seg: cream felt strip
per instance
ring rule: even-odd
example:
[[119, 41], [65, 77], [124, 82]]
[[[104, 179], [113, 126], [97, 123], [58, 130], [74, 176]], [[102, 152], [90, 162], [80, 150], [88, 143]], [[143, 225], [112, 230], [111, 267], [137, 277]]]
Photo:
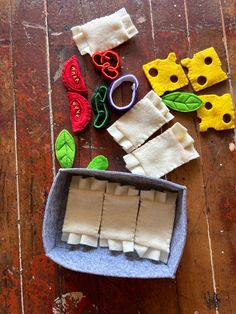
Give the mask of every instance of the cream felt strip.
[[62, 240], [67, 239], [68, 244], [83, 244], [96, 247], [98, 242], [98, 233], [100, 225], [102, 211], [102, 207], [105, 189], [106, 185], [106, 181], [99, 180], [92, 178], [86, 178], [84, 179], [78, 176], [73, 176], [71, 182], [68, 196], [66, 212], [63, 225], [62, 232]]
[[177, 193], [167, 192], [162, 192], [152, 190], [148, 191], [141, 191], [141, 201], [137, 223], [135, 235], [135, 249], [140, 257], [145, 258], [167, 262], [170, 246], [175, 215]]
[[118, 120], [107, 129], [107, 130], [117, 143], [128, 153], [139, 147], [142, 144], [156, 131], [169, 121], [174, 118], [165, 104], [161, 100], [161, 98], [153, 91], [151, 91], [131, 109]]
[[123, 8], [110, 15], [95, 19], [83, 25], [79, 26], [72, 27], [73, 38], [81, 54], [81, 55], [88, 54], [92, 55], [99, 50], [100, 52], [117, 47], [118, 46], [132, 37], [138, 33], [138, 32], [125, 8]]
[[127, 154], [123, 158], [126, 164], [126, 166], [132, 173], [153, 176], [158, 178], [166, 174], [181, 165], [191, 160], [199, 157], [198, 153], [195, 149], [193, 144], [194, 142], [193, 138], [187, 133], [187, 129], [179, 123], [175, 123], [173, 126], [160, 135], [145, 144], [131, 153]]
[[127, 252], [132, 252], [134, 249], [134, 235], [137, 215], [139, 203], [139, 191], [134, 188], [130, 186], [121, 186], [117, 183], [109, 183], [107, 184], [107, 188], [104, 200], [100, 236], [100, 246], [107, 247], [111, 250]]

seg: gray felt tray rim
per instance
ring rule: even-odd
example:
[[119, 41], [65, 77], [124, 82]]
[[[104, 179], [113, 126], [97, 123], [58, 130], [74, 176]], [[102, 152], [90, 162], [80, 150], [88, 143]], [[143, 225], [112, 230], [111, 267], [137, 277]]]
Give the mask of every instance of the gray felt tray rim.
[[[187, 228], [186, 205], [186, 187], [166, 180], [123, 172], [109, 171], [103, 171], [80, 168], [69, 168], [67, 169], [59, 169], [50, 190], [45, 209], [42, 234], [44, 247], [46, 255], [55, 262], [60, 265], [71, 270], [98, 275], [117, 277], [136, 278], [174, 278], [180, 261], [182, 256], [186, 240]], [[178, 192], [178, 196], [176, 214], [169, 258], [167, 264], [153, 262], [146, 259], [140, 259], [132, 253], [131, 255], [120, 253], [115, 253], [106, 248], [99, 248], [91, 249], [86, 247], [69, 245], [61, 240], [62, 229], [70, 180], [72, 175], [91, 176], [102, 179], [129, 185], [133, 185], [140, 189], [153, 189], [173, 191]]]

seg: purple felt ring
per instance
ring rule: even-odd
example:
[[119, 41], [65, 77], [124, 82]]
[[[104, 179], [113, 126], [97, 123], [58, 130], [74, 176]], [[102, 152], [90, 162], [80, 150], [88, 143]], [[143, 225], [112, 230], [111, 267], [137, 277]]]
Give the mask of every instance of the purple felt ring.
[[[134, 106], [137, 96], [139, 83], [138, 82], [137, 78], [132, 74], [128, 74], [121, 76], [112, 82], [109, 88], [108, 95], [108, 97], [109, 105], [113, 108], [119, 111], [124, 111], [128, 110]], [[124, 82], [131, 82], [133, 83], [131, 87], [132, 91], [132, 96], [131, 100], [128, 105], [124, 106], [118, 106], [114, 103], [113, 98], [112, 96], [116, 88], [117, 88]]]

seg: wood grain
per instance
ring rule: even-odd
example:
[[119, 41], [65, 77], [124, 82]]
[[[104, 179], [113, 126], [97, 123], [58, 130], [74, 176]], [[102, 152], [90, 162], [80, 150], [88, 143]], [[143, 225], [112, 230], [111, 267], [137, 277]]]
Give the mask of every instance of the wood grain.
[[[52, 103], [54, 122], [54, 126], [55, 138], [64, 127], [72, 133], [69, 116], [68, 101], [67, 95], [61, 79], [61, 72], [64, 62], [73, 55], [77, 56], [80, 68], [88, 86], [90, 98], [91, 96], [91, 91], [87, 77], [86, 65], [72, 41], [71, 33], [70, 29], [73, 25], [77, 25], [78, 21], [84, 23], [82, 12], [79, 10], [77, 1], [66, 1], [61, 2], [51, 2], [48, 7], [48, 22], [50, 26], [49, 38], [50, 48], [50, 61], [51, 77], [52, 99]], [[74, 292], [82, 292], [86, 297], [87, 303], [86, 310], [93, 311], [90, 313], [97, 313], [96, 307], [99, 302], [99, 297], [97, 277], [85, 274], [76, 273], [60, 267], [59, 271], [61, 290], [57, 297], [61, 298], [63, 294]], [[74, 167], [86, 167], [91, 158], [91, 145], [90, 128], [86, 128], [85, 130], [74, 136], [77, 147], [77, 151], [75, 159]], [[71, 306], [71, 311], [78, 311], [77, 306]], [[71, 9], [73, 6], [75, 9], [72, 14]], [[57, 170], [60, 164], [57, 163]]]
[[[235, 172], [232, 172], [233, 161], [231, 152], [229, 150], [229, 144], [233, 138], [233, 131], [217, 132], [213, 130], [209, 130], [204, 134], [200, 134], [202, 161], [202, 167], [204, 182], [204, 187], [206, 195], [205, 200], [206, 205], [205, 209], [209, 223], [209, 230], [212, 249], [213, 266], [215, 281], [215, 293], [217, 293], [217, 299], [220, 300], [216, 307], [223, 313], [233, 313], [235, 306], [234, 301], [228, 297], [230, 291], [235, 291], [235, 283], [231, 281], [234, 271], [230, 262], [228, 262], [227, 273], [225, 273], [224, 260], [231, 261], [235, 250], [230, 239], [234, 236], [229, 233], [227, 226], [231, 226], [232, 221], [224, 219], [226, 213], [235, 207]], [[190, 35], [195, 40], [191, 40], [191, 51], [195, 51], [198, 49], [206, 48], [207, 39], [211, 38], [209, 45], [213, 46], [216, 50], [222, 62], [223, 69], [227, 71], [227, 52], [223, 42], [224, 36], [222, 21], [220, 2], [212, 0], [210, 4], [203, 1], [199, 3], [193, 1], [190, 3], [193, 11], [189, 12], [189, 19], [192, 21], [190, 25]], [[207, 93], [211, 92], [220, 95], [230, 91], [229, 80], [213, 87]], [[195, 22], [193, 12], [199, 16]], [[211, 17], [206, 19], [206, 15]]]
[[18, 244], [17, 213], [16, 173], [15, 149], [14, 128], [14, 103], [12, 59], [11, 20], [11, 11], [10, 4], [7, 0], [1, 7], [0, 30], [0, 84], [1, 88], [0, 97], [0, 183], [1, 190], [0, 195], [0, 227], [1, 231], [0, 242], [0, 272], [1, 276], [0, 283], [0, 313], [6, 314], [9, 313], [20, 313], [21, 309], [20, 267], [19, 260]]
[[[106, 83], [100, 74], [94, 69], [89, 56], [81, 56], [72, 39], [70, 28], [100, 16], [112, 13], [122, 7], [126, 7], [139, 31], [138, 35], [116, 49], [122, 58], [122, 73], [134, 73], [140, 81], [139, 100], [151, 89], [141, 69], [143, 64], [157, 58], [164, 58], [173, 50], [179, 60], [209, 46], [214, 46], [223, 63], [223, 69], [229, 73], [229, 80], [200, 93], [204, 94], [211, 93], [222, 94], [229, 91], [234, 94], [236, 86], [236, 71], [235, 42], [236, 36], [235, 1], [155, 0], [136, 1], [120, 0], [113, 2], [106, 0], [31, 1], [23, 0], [10, 2], [5, 0], [1, 3], [0, 20], [0, 81], [2, 89], [0, 95], [0, 115], [1, 171], [0, 175], [1, 197], [1, 207], [0, 226], [2, 230], [0, 241], [0, 270], [2, 275], [0, 283], [0, 313], [99, 313], [103, 314], [222, 313], [233, 313], [236, 304], [234, 273], [235, 255], [235, 209], [236, 205], [235, 188], [235, 152], [229, 151], [229, 143], [235, 142], [233, 131], [218, 132], [211, 130], [204, 134], [199, 134], [196, 113], [185, 114], [174, 112], [175, 119], [188, 128], [201, 157], [173, 171], [167, 178], [188, 187], [188, 236], [185, 251], [175, 280], [133, 280], [101, 277], [73, 272], [58, 266], [45, 257], [41, 237], [42, 220], [45, 202], [53, 179], [54, 169], [53, 142], [64, 127], [71, 132], [66, 91], [61, 80], [62, 66], [69, 57], [75, 54], [87, 84], [89, 102], [96, 86]], [[110, 163], [110, 170], [126, 171], [123, 159], [124, 152], [112, 139], [106, 130], [95, 130], [91, 125], [74, 137], [78, 148], [74, 166], [86, 167], [91, 158], [99, 154], [107, 155]], [[22, 277], [20, 273], [18, 233], [21, 238]], [[117, 95], [121, 99], [127, 99], [128, 92], [122, 87]], [[82, 302], [73, 302], [70, 295], [83, 295]], [[113, 112], [110, 124], [121, 115]], [[16, 118], [16, 138], [14, 131], [14, 113]], [[19, 200], [17, 196], [17, 182], [19, 189]], [[66, 300], [67, 310], [61, 300]], [[18, 166], [18, 182], [15, 174]], [[191, 85], [184, 90], [192, 91]], [[21, 295], [24, 303], [21, 309]], [[56, 170], [60, 167], [56, 160]], [[20, 282], [22, 278], [22, 292]]]
[[47, 82], [45, 32], [44, 5], [43, 1], [32, 2], [26, 1], [21, 1], [20, 6], [18, 1], [12, 1], [12, 26], [14, 70], [14, 89], [16, 105], [17, 135], [17, 156], [19, 168], [19, 204], [21, 228], [24, 301], [24, 313], [44, 313], [48, 311], [52, 304], [57, 290], [59, 289], [56, 274], [57, 266], [46, 258], [43, 251], [41, 238], [42, 228], [42, 221], [44, 210], [45, 201], [52, 181], [52, 168], [48, 100], [48, 86]]
[[[209, 251], [209, 245], [207, 225], [205, 210], [205, 194], [203, 182], [202, 165], [202, 154], [200, 159], [192, 161], [167, 175], [167, 179], [186, 185], [188, 190], [187, 202], [188, 218], [188, 236], [186, 246], [177, 276], [177, 284], [178, 298], [180, 313], [192, 313], [196, 312], [210, 313], [211, 309], [207, 305], [205, 301], [205, 295], [209, 290], [212, 294], [213, 288], [212, 268]], [[195, 22], [198, 21], [198, 16], [195, 5], [196, 4], [187, 2], [187, 9], [183, 1], [171, 1], [168, 3], [159, 1], [154, 4], [153, 8], [156, 33], [155, 36], [160, 43], [164, 42], [164, 47], [159, 48], [164, 59], [170, 51], [174, 51], [179, 61], [183, 58], [192, 56], [192, 39], [195, 33], [191, 31]], [[201, 143], [196, 118], [196, 112], [185, 114], [172, 112], [175, 116], [174, 122], [181, 122], [188, 130], [190, 134], [194, 139], [196, 149], [201, 153]], [[188, 11], [189, 6], [194, 7], [193, 16], [189, 16]], [[188, 88], [183, 89], [192, 92], [190, 85]], [[168, 12], [165, 16], [161, 12]], [[194, 298], [195, 302], [191, 302]], [[171, 33], [168, 28], [171, 28]]]

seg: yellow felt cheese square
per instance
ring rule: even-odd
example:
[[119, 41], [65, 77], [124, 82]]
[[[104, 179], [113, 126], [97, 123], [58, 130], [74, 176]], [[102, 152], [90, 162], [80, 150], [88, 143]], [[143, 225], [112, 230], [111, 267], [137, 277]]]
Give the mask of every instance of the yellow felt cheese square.
[[206, 103], [197, 110], [197, 115], [201, 120], [199, 127], [201, 132], [207, 131], [208, 128], [213, 128], [216, 130], [225, 130], [234, 128], [234, 111], [232, 98], [231, 94], [228, 93], [221, 96], [213, 95], [204, 95], [198, 96]]
[[173, 91], [178, 89], [184, 86], [188, 85], [188, 80], [181, 66], [176, 63], [176, 56], [173, 52], [168, 55], [167, 59], [157, 59], [148, 63], [143, 66], [143, 70], [153, 89], [159, 96], [163, 95], [167, 91]]
[[206, 49], [195, 54], [192, 59], [188, 58], [181, 60], [181, 64], [189, 70], [187, 75], [190, 81], [192, 86], [195, 91], [199, 91], [227, 79], [227, 74], [222, 70], [221, 66], [221, 62], [214, 48], [212, 47]]

